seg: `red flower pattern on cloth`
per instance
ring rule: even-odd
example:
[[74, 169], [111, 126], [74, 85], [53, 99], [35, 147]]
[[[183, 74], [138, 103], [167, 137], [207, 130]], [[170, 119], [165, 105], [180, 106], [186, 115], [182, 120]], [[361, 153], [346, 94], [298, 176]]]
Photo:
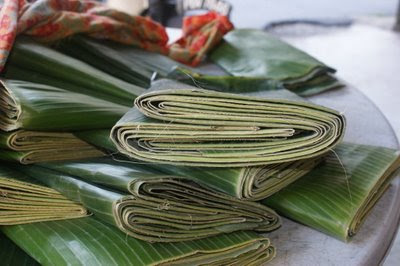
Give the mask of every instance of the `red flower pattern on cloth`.
[[131, 16], [94, 1], [78, 0], [39, 0], [31, 2], [24, 0], [5, 0], [0, 12], [0, 72], [4, 66], [15, 39], [18, 34], [30, 35], [38, 41], [47, 43], [59, 40], [75, 34], [85, 34], [94, 38], [111, 40], [121, 43], [138, 47], [150, 51], [166, 54], [178, 61], [192, 65], [198, 64], [209, 50], [221, 40], [224, 34], [234, 27], [226, 17], [212, 12], [205, 15], [184, 18], [183, 27], [184, 36], [171, 46], [167, 46], [168, 38], [165, 28], [158, 23], [146, 17], [138, 16]]

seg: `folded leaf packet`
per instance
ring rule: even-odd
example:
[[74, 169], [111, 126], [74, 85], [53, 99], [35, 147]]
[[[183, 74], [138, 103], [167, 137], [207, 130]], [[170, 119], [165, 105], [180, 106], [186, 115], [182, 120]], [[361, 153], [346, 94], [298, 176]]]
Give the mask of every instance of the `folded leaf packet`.
[[9, 131], [20, 129], [39, 131], [72, 131], [88, 129], [110, 128], [129, 108], [86, 95], [77, 93], [54, 87], [41, 84], [15, 80], [2, 80], [0, 83], [0, 130]]
[[336, 146], [335, 153], [330, 153], [322, 163], [309, 173], [297, 181], [261, 202], [276, 210], [281, 214], [294, 220], [345, 241], [355, 235], [373, 207], [385, 191], [389, 187], [391, 179], [400, 165], [400, 152], [392, 149], [347, 143]]
[[15, 161], [24, 164], [53, 161], [91, 158], [104, 156], [103, 152], [78, 138], [71, 133], [65, 132], [28, 131], [22, 130], [16, 130], [18, 131], [6, 132], [0, 132], [0, 159], [7, 161]]
[[226, 92], [236, 92], [234, 93], [282, 89], [282, 85], [277, 81], [263, 77], [240, 77], [234, 76], [225, 71], [220, 67], [208, 61], [197, 67], [191, 67], [175, 61], [168, 57], [161, 54], [146, 51], [127, 45], [120, 44], [113, 42], [100, 41], [81, 36], [74, 36], [74, 37], [63, 40], [55, 45], [54, 48], [61, 52], [69, 55], [109, 74], [127, 82], [146, 88], [150, 86], [155, 73], [160, 77], [167, 78], [208, 89]]
[[55, 190], [47, 187], [19, 172], [2, 165], [0, 168], [0, 225], [12, 225], [45, 221], [78, 218], [87, 216], [87, 210], [81, 205], [75, 203], [65, 197]]
[[146, 164], [146, 167], [153, 168], [168, 174], [181, 176], [194, 181], [242, 200], [253, 201], [258, 201], [268, 197], [279, 191], [306, 174], [321, 162], [321, 158], [312, 158], [296, 161], [258, 166], [254, 166], [234, 168], [219, 168], [182, 166], [178, 166], [159, 164]]
[[141, 86], [145, 88], [150, 87], [150, 82], [154, 72], [156, 72], [160, 75], [165, 77], [174, 67], [179, 66], [185, 68], [185, 66], [162, 54], [149, 52], [129, 45], [120, 44], [113, 42], [101, 41], [81, 36], [74, 36], [74, 37], [60, 41], [54, 48], [61, 52], [84, 62], [111, 75], [127, 82]]
[[85, 206], [101, 220], [117, 227], [129, 236], [151, 242], [176, 242], [202, 238], [223, 233], [244, 230], [270, 231], [280, 227], [280, 219], [273, 210], [257, 203], [242, 201], [224, 194], [212, 191], [180, 177], [155, 174], [142, 168], [119, 163], [109, 159], [96, 159], [83, 162], [71, 162], [46, 164], [41, 166], [28, 166], [19, 169], [23, 172], [57, 190], [70, 199]]
[[45, 45], [33, 41], [26, 38], [18, 38], [8, 59], [5, 71], [2, 74], [8, 79], [15, 79], [44, 84], [87, 95], [122, 105], [131, 107], [134, 99], [146, 90], [141, 87], [136, 85], [137, 83], [126, 82], [104, 72], [92, 66], [65, 54], [59, 52]]
[[150, 243], [137, 239], [129, 237], [116, 229], [101, 222], [92, 217], [79, 219], [11, 226], [5, 226], [0, 229], [14, 242], [42, 265], [46, 266], [55, 265], [85, 265], [89, 262], [100, 265], [214, 265], [262, 265], [274, 258], [275, 250], [268, 239], [250, 231], [241, 231], [192, 241], [172, 243]]
[[285, 99], [284, 90], [266, 92], [248, 95], [224, 93], [200, 89], [168, 80], [159, 80], [154, 83], [150, 91], [136, 98], [135, 107], [125, 114], [112, 129], [111, 138], [120, 152], [132, 158], [148, 162], [192, 166], [219, 167], [240, 167], [281, 163], [316, 157], [328, 151], [337, 145], [343, 137], [345, 126], [345, 119], [340, 113], [334, 110], [302, 101]]
[[329, 89], [340, 87], [342, 84], [332, 75], [335, 70], [302, 51], [260, 30], [250, 29], [237, 29], [227, 34], [224, 38], [224, 42], [214, 49], [210, 56], [211, 60], [233, 76], [251, 78], [259, 78], [262, 83], [262, 79], [278, 80], [288, 89], [303, 96], [319, 93]]
[[109, 138], [109, 130], [95, 130], [74, 133], [75, 135], [102, 150], [107, 154], [111, 154], [115, 157], [120, 156], [120, 164], [125, 164], [128, 166], [133, 164], [137, 167], [143, 167], [147, 170], [170, 175], [183, 177], [185, 179], [190, 180], [242, 200], [257, 201], [268, 197], [304, 175], [314, 168], [322, 159], [318, 157], [314, 158], [290, 162], [266, 165], [259, 166], [231, 168], [178, 166], [162, 164], [133, 162], [128, 159], [121, 156]]

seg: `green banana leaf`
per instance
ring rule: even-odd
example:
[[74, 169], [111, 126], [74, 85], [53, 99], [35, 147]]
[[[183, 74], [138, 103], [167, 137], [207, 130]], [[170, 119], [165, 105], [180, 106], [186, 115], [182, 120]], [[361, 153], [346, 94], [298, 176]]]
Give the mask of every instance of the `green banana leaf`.
[[133, 99], [145, 91], [142, 87], [126, 82], [93, 67], [83, 62], [48, 47], [25, 38], [18, 38], [8, 59], [4, 76], [9, 79], [16, 79], [45, 84], [88, 95], [127, 106], [132, 106]]
[[[193, 69], [186, 67], [174, 67], [168, 74], [166, 77], [177, 81], [201, 88], [213, 90], [222, 92], [237, 93], [253, 92], [269, 90], [275, 90], [284, 89], [284, 87], [280, 81], [275, 80], [262, 77], [254, 77], [234, 76], [222, 73], [218, 75], [214, 72], [207, 73], [198, 69]], [[213, 65], [207, 64], [207, 68], [213, 69]], [[299, 93], [296, 89], [295, 93]]]
[[4, 80], [0, 82], [0, 130], [6, 131], [10, 131], [22, 128], [26, 130], [45, 131], [72, 131], [76, 130], [108, 128], [112, 126], [128, 109], [127, 107], [82, 94], [71, 92], [58, 88], [45, 85], [22, 81], [12, 80]]
[[0, 132], [0, 159], [10, 161], [16, 161], [23, 164], [27, 164], [52, 161], [65, 160], [81, 159], [97, 157], [101, 157], [105, 155], [102, 151], [76, 137], [76, 136], [71, 133], [63, 132], [54, 132], [32, 131], [19, 130], [11, 132]]
[[392, 177], [400, 165], [399, 151], [386, 148], [346, 143], [337, 146], [334, 153], [330, 153], [324, 162], [302, 178], [262, 202], [262, 203], [275, 209], [281, 214], [294, 220], [345, 241], [356, 234], [365, 219], [375, 204], [389, 186]]
[[45, 187], [36, 181], [32, 180], [27, 176], [17, 171], [2, 165], [0, 168], [0, 225], [10, 225], [37, 222], [55, 220], [77, 218], [87, 216], [87, 210], [83, 207], [67, 199], [55, 190]]
[[[137, 166], [141, 165], [150, 171], [156, 171], [171, 175], [180, 176], [242, 200], [258, 201], [270, 196], [307, 173], [315, 167], [322, 159], [318, 157], [304, 160], [277, 164], [238, 168], [222, 168], [179, 166], [161, 164], [143, 163], [137, 162]], [[118, 157], [118, 151], [109, 138], [109, 130], [90, 131], [78, 132], [75, 135], [87, 142], [103, 150], [107, 154]], [[118, 161], [128, 160], [119, 155]], [[134, 163], [131, 160], [130, 164]]]
[[191, 166], [216, 167], [240, 167], [280, 163], [316, 157], [330, 150], [342, 139], [345, 126], [345, 118], [339, 113], [331, 109], [302, 101], [287, 100], [286, 90], [272, 91], [266, 91], [262, 93], [242, 94], [231, 94], [199, 89], [169, 80], [160, 80], [153, 83], [150, 91], [136, 98], [135, 107], [123, 116], [112, 129], [111, 138], [120, 152], [132, 158], [149, 162]]
[[330, 89], [339, 87], [343, 85], [331, 74], [336, 71], [302, 51], [260, 30], [250, 29], [236, 29], [224, 36], [224, 42], [214, 49], [210, 56], [211, 60], [232, 75], [240, 77], [248, 77], [269, 79], [281, 81], [285, 87], [303, 96], [314, 94]]
[[[92, 130], [75, 132], [72, 134], [78, 138], [90, 144], [95, 146], [100, 149], [102, 149], [102, 151], [108, 155], [115, 155], [119, 154], [119, 153], [116, 147], [112, 141], [110, 137], [110, 130], [112, 129], [103, 129], [101, 130]], [[149, 165], [154, 165], [152, 164], [146, 164]]]
[[21, 168], [23, 172], [57, 190], [70, 199], [84, 205], [98, 218], [107, 223], [117, 227], [130, 236], [150, 242], [167, 242], [186, 241], [239, 230], [255, 230], [263, 232], [274, 230], [280, 226], [280, 220], [274, 211], [257, 203], [242, 201], [224, 194], [213, 191], [177, 176], [167, 176], [160, 173], [155, 173], [134, 165], [119, 163], [109, 159], [95, 159], [67, 163], [46, 164], [41, 167], [37, 166], [32, 166]]
[[54, 47], [63, 53], [83, 61], [102, 71], [126, 81], [146, 88], [150, 86], [150, 81], [155, 71], [164, 77], [176, 66], [184, 67], [183, 65], [161, 54], [149, 52], [127, 45], [120, 44], [113, 42], [98, 41], [82, 36], [76, 36], [63, 40]]
[[5, 266], [39, 266], [41, 265], [37, 262], [31, 257], [16, 245], [2, 233], [0, 233], [0, 260], [2, 265]]
[[155, 71], [159, 76], [177, 80], [191, 85], [195, 85], [204, 88], [228, 92], [256, 91], [269, 89], [272, 90], [282, 88], [276, 81], [269, 79], [257, 77], [236, 77], [229, 74], [219, 67], [209, 62], [195, 68], [183, 65], [161, 54], [148, 52], [134, 47], [112, 42], [97, 41], [86, 37], [77, 36], [63, 40], [54, 47], [62, 52], [85, 62], [109, 74], [131, 83], [137, 84], [143, 87], [149, 87]]
[[93, 217], [79, 219], [12, 226], [6, 226], [1, 228], [5, 234], [41, 264], [45, 266], [50, 265], [130, 265], [140, 266], [147, 265], [261, 265], [271, 260], [275, 255], [275, 250], [267, 238], [260, 236], [253, 232], [241, 231], [193, 241], [173, 243], [149, 243], [133, 238], [128, 238], [121, 232], [97, 220]]

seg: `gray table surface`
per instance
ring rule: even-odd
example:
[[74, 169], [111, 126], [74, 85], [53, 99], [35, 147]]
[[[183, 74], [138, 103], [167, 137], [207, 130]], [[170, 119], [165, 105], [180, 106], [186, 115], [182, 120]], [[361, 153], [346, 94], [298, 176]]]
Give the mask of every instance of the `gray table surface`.
[[[400, 178], [396, 177], [389, 188], [375, 206], [356, 236], [351, 239], [348, 244], [305, 226], [284, 218], [282, 227], [278, 230], [266, 235], [270, 238], [272, 243], [277, 249], [277, 256], [269, 265], [344, 265], [377, 265], [381, 263], [389, 249], [398, 227], [400, 216]], [[355, 88], [348, 86], [347, 87], [326, 92], [322, 94], [308, 97], [309, 101], [325, 106], [330, 107], [345, 114], [347, 122], [347, 128], [344, 140], [355, 143], [381, 146], [398, 149], [399, 145], [393, 130], [384, 116], [376, 106], [365, 96]]]

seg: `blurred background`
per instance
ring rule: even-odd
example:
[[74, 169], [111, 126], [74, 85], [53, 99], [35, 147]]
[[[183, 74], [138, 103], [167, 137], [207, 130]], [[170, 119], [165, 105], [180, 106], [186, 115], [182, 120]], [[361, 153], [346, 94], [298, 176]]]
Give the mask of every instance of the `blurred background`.
[[[179, 17], [185, 13], [189, 14], [202, 9], [213, 9], [225, 14], [229, 13], [231, 21], [238, 27], [264, 28], [272, 23], [297, 20], [307, 20], [328, 21], [343, 22], [367, 16], [382, 17], [380, 18], [389, 16], [394, 17], [398, 9], [399, 0], [355, 0], [349, 1], [341, 0], [337, 1], [323, 0], [318, 1], [308, 0], [285, 0], [281, 1], [273, 0], [249, 0], [245, 1], [235, 0], [227, 0], [223, 1], [213, 0], [209, 1], [205, 0], [108, 0], [107, 3], [111, 6], [132, 14], [146, 14], [151, 16], [166, 26], [174, 27], [179, 27], [181, 20], [175, 17]], [[227, 5], [231, 9], [226, 9]]]

